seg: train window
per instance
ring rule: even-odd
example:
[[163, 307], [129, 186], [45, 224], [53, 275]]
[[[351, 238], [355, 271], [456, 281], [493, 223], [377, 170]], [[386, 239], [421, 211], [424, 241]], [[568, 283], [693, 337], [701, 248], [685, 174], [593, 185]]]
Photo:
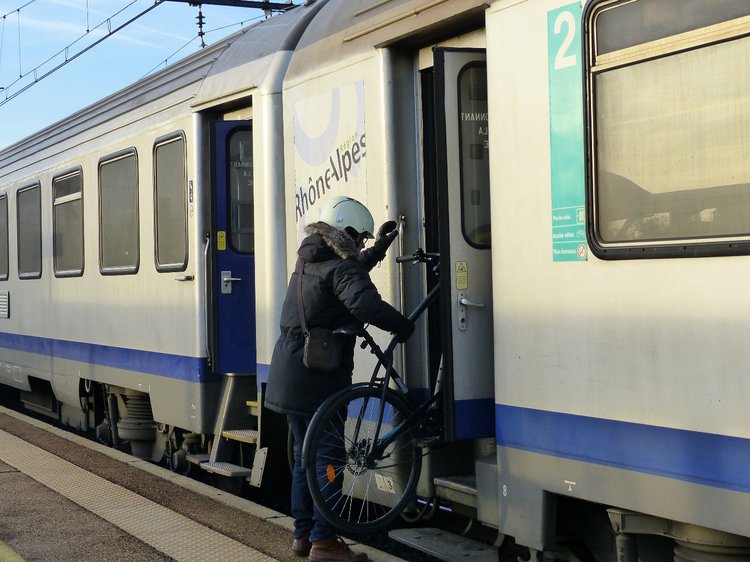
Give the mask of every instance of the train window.
[[100, 242], [100, 271], [105, 274], [124, 274], [137, 272], [139, 263], [138, 196], [138, 166], [136, 152], [132, 149], [104, 159], [99, 164]]
[[18, 238], [17, 242], [18, 254], [18, 274], [20, 279], [35, 279], [41, 277], [42, 262], [41, 257], [41, 211], [40, 186], [37, 184], [32, 186], [20, 189], [17, 193], [17, 204]]
[[53, 214], [53, 250], [55, 275], [59, 277], [82, 275], [84, 262], [84, 258], [82, 180], [82, 173], [79, 169], [54, 178], [52, 182]]
[[459, 128], [461, 183], [462, 217], [464, 237], [473, 246], [487, 249], [490, 245], [490, 194], [488, 148], [488, 115], [487, 72], [485, 63], [471, 63], [462, 69], [458, 78]]
[[584, 18], [590, 28], [587, 48], [588, 132], [590, 150], [590, 238], [594, 252], [601, 257], [645, 257], [750, 252], [750, 135], [750, 106], [747, 102], [746, 85], [750, 79], [747, 55], [750, 50], [750, 9], [746, 1], [672, 0], [642, 0], [638, 2], [617, 1], [601, 4]]
[[187, 264], [186, 168], [185, 143], [184, 136], [179, 136], [157, 141], [154, 149], [155, 223], [155, 251], [156, 267], [158, 271], [183, 271]]
[[228, 172], [231, 208], [230, 227], [230, 237], [232, 248], [239, 253], [252, 253], [254, 245], [254, 210], [253, 179], [252, 140], [252, 131], [245, 129], [234, 132], [229, 139], [229, 153]]
[[0, 198], [0, 280], [7, 280], [9, 275], [9, 261], [8, 238], [8, 202], [7, 195], [2, 195]]

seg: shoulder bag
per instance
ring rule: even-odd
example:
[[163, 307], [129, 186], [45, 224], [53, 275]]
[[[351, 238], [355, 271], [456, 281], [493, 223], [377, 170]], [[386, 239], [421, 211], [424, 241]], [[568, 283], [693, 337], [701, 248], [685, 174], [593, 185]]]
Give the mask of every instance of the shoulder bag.
[[297, 295], [299, 316], [304, 338], [303, 364], [308, 368], [326, 373], [336, 372], [341, 363], [342, 341], [333, 331], [322, 327], [307, 328], [302, 293], [302, 282], [305, 265], [302, 261], [298, 276]]

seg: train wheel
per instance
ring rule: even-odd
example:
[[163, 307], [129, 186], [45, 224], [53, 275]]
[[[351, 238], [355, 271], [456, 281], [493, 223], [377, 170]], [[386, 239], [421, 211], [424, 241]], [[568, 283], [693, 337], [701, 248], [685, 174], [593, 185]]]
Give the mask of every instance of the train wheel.
[[421, 471], [422, 451], [416, 447], [413, 432], [404, 433], [380, 455], [375, 457], [368, 453], [370, 443], [381, 438], [402, 420], [410, 416], [411, 410], [408, 404], [401, 396], [390, 390], [386, 392], [383, 420], [378, 436], [374, 434], [382, 393], [380, 389], [364, 386], [356, 386], [344, 390], [331, 397], [318, 409], [308, 429], [303, 450], [303, 460], [312, 497], [322, 515], [333, 525], [345, 533], [363, 533], [382, 529], [395, 520], [412, 498]]

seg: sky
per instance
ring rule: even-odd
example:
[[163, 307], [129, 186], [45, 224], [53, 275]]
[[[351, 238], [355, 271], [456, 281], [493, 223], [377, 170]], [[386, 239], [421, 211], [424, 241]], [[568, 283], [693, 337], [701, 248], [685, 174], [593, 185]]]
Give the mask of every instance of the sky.
[[[155, 5], [154, 0], [0, 0], [0, 129], [0, 149], [32, 134], [176, 61], [202, 48], [197, 25], [198, 8], [181, 2], [165, 1], [87, 51], [81, 52], [140, 13]], [[263, 10], [218, 6], [203, 6], [205, 44], [210, 45], [241, 28], [266, 18]], [[69, 62], [48, 76], [41, 77], [66, 61], [66, 51]]]

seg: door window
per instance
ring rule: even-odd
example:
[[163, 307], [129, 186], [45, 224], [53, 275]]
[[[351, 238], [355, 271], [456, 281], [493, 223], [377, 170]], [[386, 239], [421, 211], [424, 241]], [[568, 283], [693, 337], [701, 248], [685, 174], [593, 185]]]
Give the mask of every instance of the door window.
[[230, 239], [232, 248], [239, 253], [252, 253], [254, 248], [254, 214], [253, 181], [252, 130], [240, 130], [233, 133], [229, 139], [229, 150], [228, 171], [231, 215], [230, 220]]
[[471, 63], [462, 69], [458, 78], [459, 128], [462, 217], [462, 225], [465, 238], [473, 246], [486, 248], [490, 247], [490, 196], [488, 146], [488, 115], [487, 72], [485, 63]]

